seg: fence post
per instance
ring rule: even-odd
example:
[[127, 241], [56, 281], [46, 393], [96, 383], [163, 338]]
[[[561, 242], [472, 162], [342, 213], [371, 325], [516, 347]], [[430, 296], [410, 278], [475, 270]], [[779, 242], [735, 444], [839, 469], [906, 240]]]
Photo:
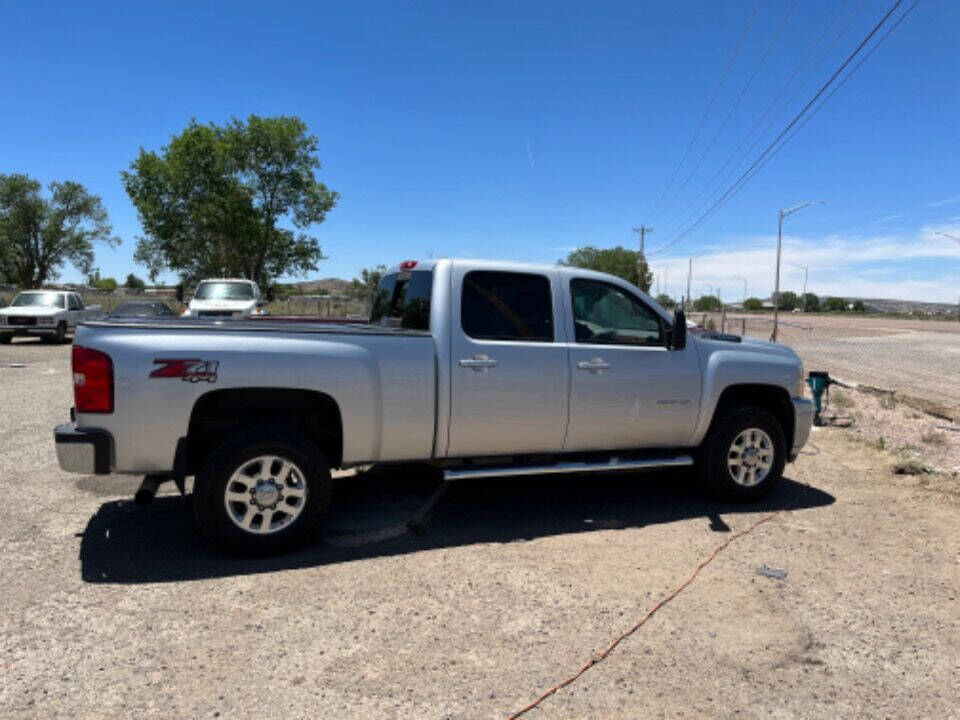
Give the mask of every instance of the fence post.
[[721, 333], [725, 333], [726, 312], [725, 307], [721, 307]]
[[741, 336], [744, 337], [746, 336], [746, 318], [742, 318], [742, 327]]

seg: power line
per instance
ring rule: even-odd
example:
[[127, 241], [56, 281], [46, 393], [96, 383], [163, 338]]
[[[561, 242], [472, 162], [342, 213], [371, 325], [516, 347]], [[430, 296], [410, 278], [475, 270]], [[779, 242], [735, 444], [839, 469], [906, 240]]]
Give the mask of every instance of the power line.
[[[878, 40], [864, 56], [839, 83], [817, 106], [786, 138], [781, 144], [777, 151], [781, 148], [815, 116], [826, 103], [850, 78], [865, 62], [918, 4], [920, 0], [916, 0]], [[750, 177], [752, 178], [773, 156], [772, 154], [758, 167]]]
[[781, 36], [799, 0], [793, 0], [786, 13], [777, 31], [756, 65], [752, 73], [730, 109], [721, 125], [700, 157], [681, 185], [662, 209], [667, 210], [687, 186], [722, 133], [754, 81], [759, 71]]
[[[731, 162], [754, 134], [762, 122], [779, 101], [838, 19], [845, 13], [841, 9], [825, 27], [823, 31], [771, 103], [761, 115], [750, 131], [730, 154], [721, 166], [704, 186], [702, 190], [694, 196], [678, 214], [676, 218], [690, 217], [701, 211], [714, 191], [714, 184], [719, 178], [721, 186], [739, 165], [739, 161], [731, 166]], [[846, 32], [866, 5], [867, 0], [862, 0], [844, 27], [839, 31], [826, 51], [821, 55], [805, 78], [801, 81], [794, 92], [763, 130], [744, 152], [743, 157], [748, 156], [768, 132], [773, 125], [783, 114]], [[688, 223], [688, 219], [677, 223], [682, 226]], [[695, 212], [688, 215], [688, 211], [695, 206]], [[730, 170], [724, 173], [729, 165]]]
[[720, 80], [702, 115], [693, 135], [681, 159], [669, 181], [660, 195], [652, 211], [654, 215], [658, 212], [663, 200], [676, 178], [686, 159], [699, 136], [701, 130], [736, 59], [739, 55], [753, 22], [760, 4], [760, 0], [756, 0], [752, 12], [732, 54], [728, 61]]
[[[819, 99], [887, 21], [904, 0], [897, 0], [894, 4], [839, 67], [774, 140], [724, 194], [690, 226], [666, 244], [650, 253], [652, 255], [666, 250], [688, 235], [719, 210], [755, 174], [755, 170], [770, 156], [783, 147], [782, 139], [792, 130], [808, 111]], [[910, 11], [920, 1], [916, 0]]]

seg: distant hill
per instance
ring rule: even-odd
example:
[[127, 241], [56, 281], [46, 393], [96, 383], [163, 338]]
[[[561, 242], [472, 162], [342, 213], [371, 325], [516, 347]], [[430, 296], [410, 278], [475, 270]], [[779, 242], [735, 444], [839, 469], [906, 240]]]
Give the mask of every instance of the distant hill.
[[347, 295], [351, 282], [340, 278], [326, 278], [324, 279], [306, 281], [294, 283], [290, 283], [289, 286], [298, 288], [302, 294], [317, 294], [340, 295]]

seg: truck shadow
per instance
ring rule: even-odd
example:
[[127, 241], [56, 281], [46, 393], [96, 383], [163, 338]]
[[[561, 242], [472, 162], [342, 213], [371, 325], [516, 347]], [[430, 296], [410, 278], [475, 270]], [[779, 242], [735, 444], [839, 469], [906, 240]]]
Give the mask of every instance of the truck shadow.
[[[833, 504], [835, 496], [785, 478], [773, 495], [759, 503], [743, 505], [710, 501], [686, 475], [666, 471], [654, 473], [509, 478], [455, 482], [435, 507], [423, 533], [409, 533], [392, 540], [355, 547], [336, 546], [323, 541], [294, 553], [269, 557], [238, 557], [209, 548], [193, 521], [187, 504], [178, 496], [159, 496], [150, 507], [142, 508], [127, 500], [105, 502], [91, 518], [82, 535], [80, 554], [82, 579], [91, 583], [152, 583], [182, 581], [270, 572], [481, 543], [507, 543], [557, 535], [642, 527], [702, 517], [704, 532], [727, 532], [731, 530], [721, 516], [779, 510], [799, 511]], [[361, 478], [339, 490], [333, 520], [337, 526], [349, 525], [354, 512], [360, 524], [366, 524], [381, 511], [384, 518], [397, 519], [397, 505], [417, 509], [438, 484], [433, 478], [398, 472], [365, 480]]]

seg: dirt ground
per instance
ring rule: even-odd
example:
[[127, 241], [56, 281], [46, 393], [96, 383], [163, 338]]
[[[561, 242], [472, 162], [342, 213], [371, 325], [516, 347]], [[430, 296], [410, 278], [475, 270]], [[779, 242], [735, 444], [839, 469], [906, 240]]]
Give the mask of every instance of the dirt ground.
[[[804, 361], [807, 370], [824, 370], [845, 381], [891, 390], [926, 401], [948, 416], [960, 421], [960, 323], [953, 321], [934, 321], [903, 319], [895, 317], [788, 313], [783, 316], [777, 339], [792, 346]], [[748, 336], [769, 339], [773, 323], [769, 315], [740, 315], [729, 314], [726, 323], [727, 331], [740, 334], [745, 326]], [[719, 330], [721, 324], [718, 314], [711, 317]], [[694, 312], [692, 318], [700, 323], [702, 315]]]
[[[675, 473], [469, 482], [452, 486], [421, 533], [360, 547], [332, 541], [278, 559], [236, 559], [207, 550], [172, 493], [144, 509], [129, 502], [137, 479], [70, 476], [58, 471], [50, 429], [66, 418], [70, 402], [69, 348], [20, 342], [0, 348], [0, 538], [4, 548], [0, 608], [0, 717], [165, 717], [506, 718], [573, 672], [683, 581], [725, 538], [779, 509], [775, 518], [733, 542], [689, 587], [600, 663], [524, 717], [535, 718], [739, 717], [750, 718], [899, 717], [960, 718], [960, 499], [957, 479], [946, 474], [903, 476], [890, 471], [900, 458], [838, 429], [819, 429], [777, 492], [761, 506], [733, 506], [706, 501], [686, 477]], [[415, 508], [434, 486], [424, 473], [406, 472], [343, 479], [333, 525], [342, 530], [396, 518], [397, 508]], [[761, 565], [788, 572], [782, 580], [757, 574]]]

